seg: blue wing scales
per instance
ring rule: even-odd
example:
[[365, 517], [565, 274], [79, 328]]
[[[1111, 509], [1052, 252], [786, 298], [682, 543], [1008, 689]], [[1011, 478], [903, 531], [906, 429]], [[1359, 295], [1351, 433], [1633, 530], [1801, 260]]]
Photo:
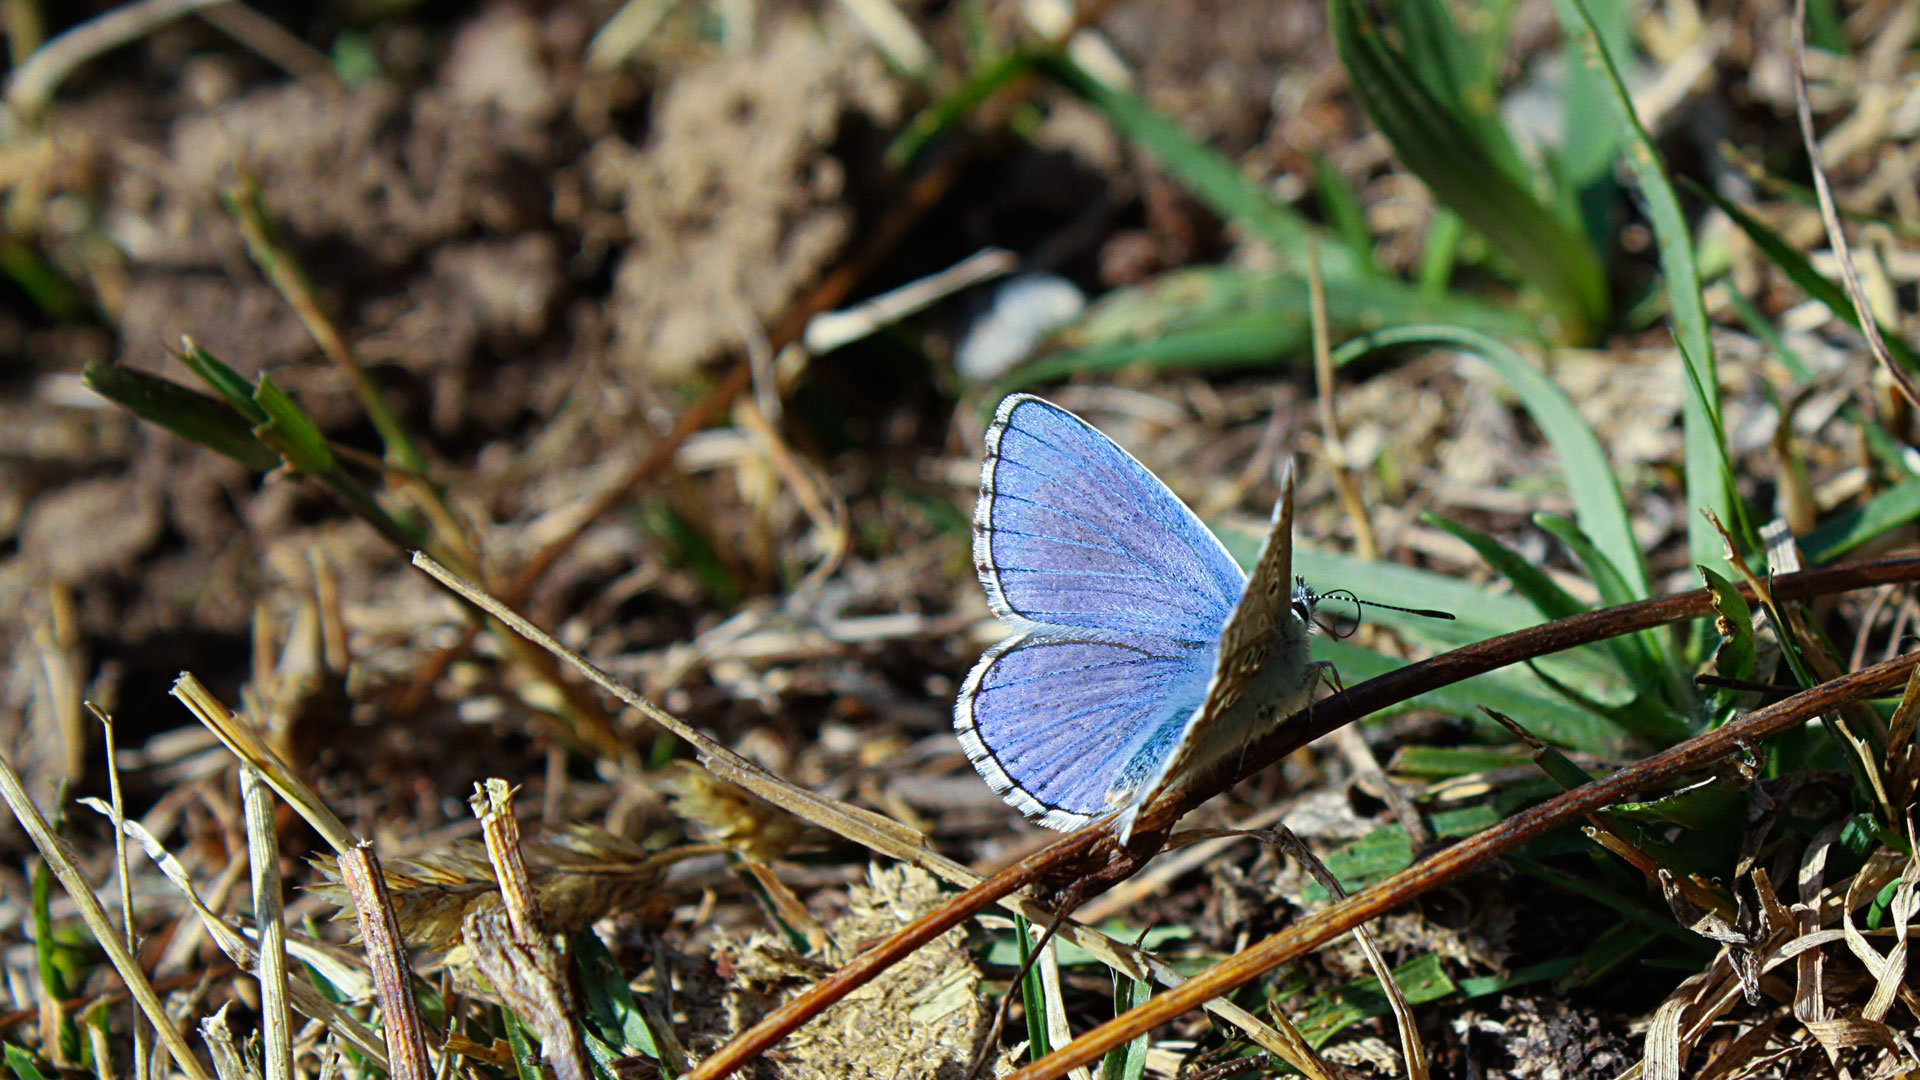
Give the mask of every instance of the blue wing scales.
[[1069, 412], [1033, 396], [1017, 395], [1003, 401], [990, 428], [974, 525], [975, 563], [993, 611], [1016, 628], [1016, 634], [988, 650], [970, 674], [956, 701], [955, 728], [974, 766], [1009, 803], [1051, 828], [1070, 828], [1114, 809], [1112, 793], [1132, 791], [1159, 773], [1207, 695], [1222, 630], [1240, 598], [1246, 578], [1213, 534], [1153, 474], [1111, 440]]

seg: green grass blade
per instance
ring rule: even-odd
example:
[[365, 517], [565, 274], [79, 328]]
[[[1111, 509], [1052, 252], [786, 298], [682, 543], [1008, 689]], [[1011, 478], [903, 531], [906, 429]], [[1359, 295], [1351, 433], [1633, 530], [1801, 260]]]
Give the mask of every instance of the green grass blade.
[[1322, 268], [1328, 279], [1352, 277], [1361, 270], [1356, 254], [1288, 208], [1275, 202], [1231, 161], [1199, 141], [1149, 107], [1140, 97], [1104, 84], [1062, 56], [1041, 60], [1042, 68], [1076, 94], [1101, 111], [1121, 135], [1140, 146], [1192, 192], [1225, 219], [1239, 224], [1299, 267], [1305, 267], [1308, 243], [1318, 242]]
[[[1471, 720], [1489, 731], [1499, 730], [1479, 716], [1480, 705], [1523, 719], [1531, 731], [1543, 739], [1581, 752], [1610, 756], [1624, 751], [1630, 739], [1611, 719], [1591, 713], [1530, 682], [1531, 676], [1510, 670], [1485, 674], [1417, 696], [1387, 711], [1396, 712], [1419, 707], [1432, 708]], [[1333, 662], [1342, 680], [1349, 686], [1407, 665], [1405, 661], [1324, 636], [1314, 639], [1314, 658]]]
[[[1387, 997], [1378, 979], [1368, 976], [1317, 996], [1302, 1010], [1298, 1028], [1311, 1046], [1318, 1047], [1349, 1026], [1390, 1011]], [[1393, 968], [1394, 981], [1409, 1004], [1416, 1005], [1437, 1000], [1458, 992], [1458, 986], [1447, 976], [1437, 954], [1426, 954]]]
[[162, 377], [125, 367], [89, 363], [82, 372], [82, 385], [149, 422], [231, 458], [256, 471], [269, 471], [281, 465], [280, 456], [255, 436], [250, 423], [223, 402]]
[[675, 1074], [669, 1066], [673, 1059], [661, 1049], [662, 1039], [658, 1039], [646, 1013], [636, 1004], [626, 978], [612, 955], [592, 930], [581, 930], [571, 937], [571, 947], [579, 969], [586, 1007], [586, 1019], [610, 1045], [618, 1047], [624, 1055], [644, 1054], [659, 1064], [664, 1080], [671, 1080]]
[[1716, 532], [1697, 512], [1711, 508], [1724, 522], [1733, 520], [1731, 497], [1720, 472], [1725, 453], [1713, 430], [1713, 414], [1718, 409], [1718, 383], [1702, 287], [1690, 230], [1657, 150], [1634, 110], [1630, 95], [1600, 34], [1600, 26], [1581, 0], [1556, 0], [1564, 29], [1613, 92], [1603, 96], [1612, 109], [1626, 143], [1627, 159], [1656, 235], [1669, 308], [1690, 376], [1705, 394], [1704, 403], [1689, 395], [1683, 408], [1687, 497], [1690, 510], [1686, 520], [1693, 563], [1721, 566], [1721, 544]]
[[1584, 611], [1586, 607], [1554, 582], [1549, 575], [1491, 536], [1451, 521], [1431, 512], [1422, 514], [1422, 520], [1453, 535], [1469, 545], [1492, 568], [1508, 580], [1519, 594], [1532, 603], [1546, 620], [1565, 618]]
[[1488, 365], [1513, 390], [1555, 450], [1581, 528], [1607, 556], [1627, 584], [1635, 600], [1651, 595], [1643, 554], [1633, 534], [1629, 511], [1604, 447], [1567, 394], [1509, 345], [1482, 332], [1453, 325], [1402, 326], [1349, 341], [1336, 352], [1336, 362], [1343, 362], [1377, 349], [1417, 344], [1450, 346], [1466, 350]]
[[46, 1080], [45, 1075], [39, 1069], [31, 1052], [11, 1042], [4, 1044], [6, 1063], [17, 1080]]
[[[1146, 1067], [1148, 1043], [1148, 1034], [1143, 1034], [1109, 1051], [1103, 1059], [1100, 1074], [1102, 1080], [1142, 1080]], [[1151, 983], [1146, 980], [1137, 980], [1122, 975], [1116, 968], [1113, 972], [1115, 1016], [1120, 1015], [1145, 1003], [1151, 994]]]
[[1406, 167], [1427, 184], [1437, 198], [1485, 236], [1517, 266], [1524, 280], [1538, 289], [1558, 318], [1562, 338], [1584, 342], [1607, 320], [1609, 298], [1603, 266], [1579, 229], [1535, 197], [1531, 181], [1520, 172], [1504, 139], [1487, 135], [1488, 125], [1464, 109], [1452, 106], [1425, 84], [1405, 53], [1390, 45], [1383, 30], [1357, 0], [1328, 0], [1330, 34], [1356, 95]]
[[1312, 158], [1314, 185], [1323, 214], [1334, 231], [1354, 255], [1362, 270], [1370, 274], [1379, 274], [1380, 270], [1372, 255], [1374, 239], [1366, 218], [1364, 204], [1352, 184], [1331, 163], [1323, 153], [1315, 153]]
[[1039, 968], [1040, 961], [1034, 957], [1032, 949], [1033, 938], [1030, 921], [1015, 913], [1015, 933], [1019, 946], [1019, 956], [1024, 973], [1020, 985], [1025, 1021], [1028, 1032], [1030, 1060], [1037, 1061], [1051, 1053], [1051, 1044], [1048, 1036], [1046, 1018], [1047, 1014], [1045, 989]]
[[[987, 400], [1022, 387], [1075, 375], [1137, 367], [1155, 370], [1269, 368], [1287, 356], [1305, 359], [1311, 342], [1307, 280], [1298, 274], [1227, 267], [1196, 267], [1169, 273], [1141, 286], [1116, 290], [1099, 300], [1078, 325], [1058, 337], [1063, 350], [1021, 366], [993, 388]], [[1535, 329], [1520, 315], [1468, 297], [1430, 294], [1383, 276], [1340, 279], [1328, 275], [1325, 282], [1329, 323], [1336, 333], [1363, 333], [1388, 326], [1449, 320], [1487, 333], [1527, 339]]]
[[269, 419], [266, 413], [254, 400], [254, 388], [233, 369], [188, 339], [178, 359], [205, 382], [253, 425], [266, 423]]
[[254, 401], [267, 416], [267, 420], [255, 429], [256, 434], [279, 452], [294, 470], [317, 476], [331, 473], [338, 462], [320, 429], [296, 402], [264, 372], [254, 390]]
[[1802, 550], [1814, 563], [1829, 562], [1875, 539], [1920, 517], [1920, 478], [1903, 481], [1874, 497], [1864, 504], [1836, 514], [1800, 539]]
[[1002, 88], [1033, 69], [1036, 56], [1029, 50], [1015, 50], [990, 61], [971, 75], [961, 86], [924, 109], [907, 125], [886, 150], [885, 161], [889, 169], [905, 169], [930, 145], [969, 116]]

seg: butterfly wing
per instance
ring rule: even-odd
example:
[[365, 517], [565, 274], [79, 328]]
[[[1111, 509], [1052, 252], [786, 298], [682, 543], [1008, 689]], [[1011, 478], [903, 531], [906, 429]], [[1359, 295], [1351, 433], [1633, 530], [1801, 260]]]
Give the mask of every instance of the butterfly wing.
[[1203, 699], [1212, 665], [1211, 652], [1151, 636], [1104, 634], [1095, 639], [1062, 629], [1021, 632], [992, 646], [969, 675], [956, 700], [955, 727], [968, 758], [996, 792], [1022, 812], [1050, 828], [1069, 829], [1115, 809], [1108, 796], [1129, 768], [1170, 755], [1173, 743]]
[[1200, 706], [1191, 712], [1173, 742], [1174, 750], [1164, 756], [1133, 792], [1121, 798], [1126, 807], [1118, 826], [1122, 844], [1128, 841], [1138, 812], [1179, 776], [1215, 760], [1306, 705], [1316, 679], [1308, 639], [1311, 600], [1296, 600], [1291, 558], [1294, 481], [1289, 462], [1267, 536], [1241, 598], [1225, 625], [1212, 674]]
[[1008, 802], [1050, 827], [1066, 829], [1116, 808], [1114, 793], [1136, 790], [1174, 751], [1178, 738], [1205, 697], [1220, 634], [1241, 593], [1245, 578], [1215, 536], [1144, 466], [1080, 418], [1035, 396], [1016, 395], [1003, 400], [990, 427], [974, 526], [975, 563], [992, 608], [1017, 633], [987, 651], [963, 685], [955, 706], [955, 727], [975, 767]]
[[974, 561], [994, 613], [1010, 621], [1158, 636], [1184, 641], [1214, 643], [1241, 593], [1245, 577], [1216, 537], [1151, 472], [1107, 437], [1071, 413], [1031, 395], [1013, 395], [1003, 401], [987, 434], [980, 496], [974, 520]]

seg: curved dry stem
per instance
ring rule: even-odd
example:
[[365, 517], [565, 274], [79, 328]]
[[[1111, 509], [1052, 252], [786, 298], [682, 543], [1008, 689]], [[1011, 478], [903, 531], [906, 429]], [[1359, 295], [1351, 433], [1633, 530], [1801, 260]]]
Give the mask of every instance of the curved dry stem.
[[1013, 1074], [1010, 1080], [1049, 1080], [1099, 1058], [1104, 1052], [1248, 982], [1262, 974], [1434, 888], [1453, 881], [1527, 841], [1598, 810], [1699, 769], [1771, 735], [1847, 703], [1896, 691], [1920, 663], [1920, 653], [1910, 653], [1809, 689], [1525, 811], [1294, 924], [1139, 1007], [1102, 1024], [1065, 1047]]
[[[1711, 613], [1711, 593], [1702, 589], [1670, 597], [1605, 608], [1503, 635], [1412, 664], [1345, 690], [1284, 722], [1247, 749], [1175, 788], [1141, 813], [1130, 845], [1120, 845], [1111, 832], [1111, 816], [1081, 829], [965, 891], [877, 945], [743, 1032], [689, 1074], [689, 1080], [719, 1080], [765, 1051], [788, 1034], [925, 943], [1015, 891], [1034, 884], [1053, 883], [1059, 889], [1079, 889], [1088, 898], [1133, 875], [1160, 849], [1172, 824], [1199, 803], [1266, 768], [1307, 743], [1365, 715], [1435, 689], [1515, 663], [1608, 638]], [[1790, 600], [1920, 579], [1920, 556], [1907, 555], [1781, 576], [1771, 583], [1776, 599]]]

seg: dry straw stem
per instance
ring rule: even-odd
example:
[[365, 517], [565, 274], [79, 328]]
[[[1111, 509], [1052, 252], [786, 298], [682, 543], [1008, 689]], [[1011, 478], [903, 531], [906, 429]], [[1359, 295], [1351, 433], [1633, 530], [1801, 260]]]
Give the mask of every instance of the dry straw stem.
[[[1117, 844], [1109, 824], [1095, 823], [1082, 828], [964, 892], [866, 952], [742, 1034], [690, 1074], [690, 1080], [716, 1080], [740, 1067], [786, 1034], [924, 944], [985, 907], [1037, 882], [1068, 882], [1083, 895], [1093, 895], [1133, 875], [1156, 853], [1172, 823], [1205, 799], [1271, 766], [1298, 748], [1357, 718], [1440, 687], [1532, 658], [1640, 630], [1713, 613], [1711, 593], [1702, 589], [1674, 596], [1597, 610], [1493, 638], [1421, 661], [1350, 688], [1285, 721], [1238, 756], [1206, 770], [1166, 794], [1143, 812], [1131, 847]], [[1773, 595], [1782, 601], [1920, 579], [1920, 556], [1907, 555], [1782, 576], [1772, 582]]]
[[389, 1075], [395, 1080], [427, 1080], [432, 1075], [422, 1024], [412, 984], [412, 973], [405, 956], [405, 941], [393, 911], [378, 861], [373, 856], [370, 845], [363, 842], [337, 854], [343, 884], [353, 901], [364, 948], [374, 977], [375, 993], [384, 1014], [383, 1030], [389, 1057]]
[[306, 820], [336, 853], [343, 856], [358, 843], [346, 826], [325, 804], [318, 794], [264, 742], [252, 726], [236, 716], [190, 673], [182, 672], [171, 691], [243, 763], [258, 771], [263, 779]]
[[83, 922], [107, 955], [183, 1073], [191, 1080], [211, 1080], [166, 1011], [163, 1002], [120, 937], [63, 840], [58, 836], [28, 796], [17, 775], [4, 757], [0, 757], [0, 794], [78, 908]]
[[[917, 866], [967, 890], [940, 910], [963, 912], [953, 917], [932, 916], [915, 921], [889, 941], [890, 951], [870, 950], [807, 993], [832, 1001], [867, 981], [906, 954], [940, 935], [963, 919], [996, 902], [1040, 925], [1052, 920], [1053, 910], [1032, 900], [1010, 895], [1045, 865], [1029, 859], [984, 881], [969, 869], [928, 849], [921, 834], [873, 812], [834, 801], [793, 785], [739, 755], [624, 686], [490, 596], [446, 570], [424, 554], [416, 553], [413, 562], [453, 591], [576, 668], [600, 688], [694, 746], [707, 770], [801, 819], [906, 864]], [[1135, 980], [1149, 978], [1171, 987], [1185, 977], [1148, 952], [1124, 945], [1086, 926], [1067, 921], [1058, 935], [1090, 953], [1103, 963]], [[1291, 1062], [1300, 1059], [1299, 1043], [1224, 999], [1206, 1006], [1215, 1016], [1244, 1032], [1256, 1043]], [[756, 1025], [753, 1032], [777, 1032], [756, 1048], [750, 1032], [721, 1051], [736, 1056], [733, 1068], [811, 1017], [824, 1003], [810, 1007], [806, 997], [782, 1007]]]
[[1825, 172], [1821, 164], [1805, 74], [1806, 24], [1805, 0], [1796, 0], [1793, 13], [1792, 73], [1797, 118], [1826, 233], [1837, 257], [1846, 291], [1855, 311], [1859, 325], [1872, 353], [1912, 407], [1920, 409], [1920, 387], [1916, 387], [1912, 375], [1892, 357], [1882, 337], [1877, 316], [1870, 306], [1858, 276]]
[[[200, 896], [185, 868], [139, 822], [125, 821], [98, 800], [84, 799], [80, 802], [108, 816], [123, 834], [138, 842], [152, 861], [181, 894], [200, 919], [214, 943], [243, 971], [254, 972], [260, 968], [259, 954], [253, 943], [212, 910]], [[287, 983], [292, 1005], [304, 1015], [319, 1021], [385, 1070], [386, 1052], [377, 1037], [341, 1006], [326, 997], [302, 978]], [[287, 945], [351, 999], [364, 996], [359, 985], [367, 982], [364, 974], [355, 968], [350, 974], [342, 971], [338, 962], [323, 950], [298, 940]]]
[[538, 1035], [558, 1080], [590, 1080], [592, 1074], [565, 966], [553, 944], [528, 879], [510, 787], [503, 779], [491, 778], [476, 787], [469, 804], [481, 825], [488, 857], [500, 886], [500, 906], [475, 905], [463, 921], [462, 935], [477, 965], [512, 1011]]
[[1892, 692], [1906, 682], [1920, 661], [1920, 653], [1910, 653], [1804, 691], [1523, 812], [1295, 924], [1129, 1012], [1104, 1023], [1066, 1047], [1012, 1074], [1011, 1080], [1051, 1080], [1188, 1011], [1213, 996], [1226, 993], [1429, 890], [1455, 880], [1529, 840], [1579, 817], [1693, 772], [1758, 741], [1847, 703]]
[[[279, 853], [271, 791], [255, 769], [243, 764], [239, 771], [256, 926], [259, 940], [259, 961], [255, 973], [261, 989], [262, 1069], [265, 1080], [292, 1080], [292, 1026], [288, 1008], [288, 980]], [[122, 843], [120, 830], [116, 830], [116, 841]]]

